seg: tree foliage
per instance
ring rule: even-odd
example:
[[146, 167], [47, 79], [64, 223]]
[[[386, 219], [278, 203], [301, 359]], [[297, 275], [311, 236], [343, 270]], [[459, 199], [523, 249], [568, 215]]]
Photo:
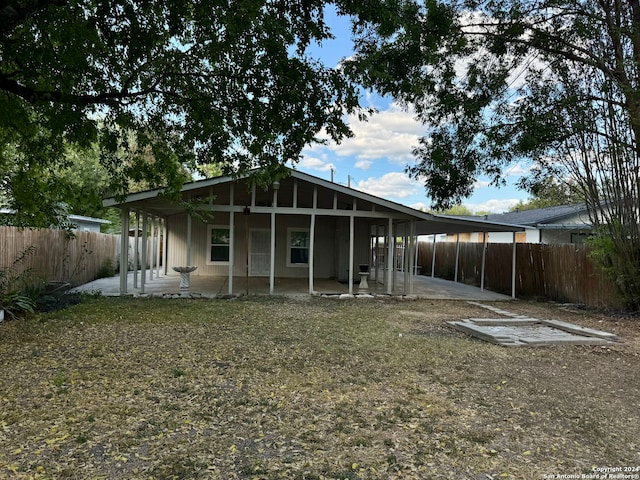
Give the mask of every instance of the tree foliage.
[[[539, 1], [521, 0], [427, 0], [412, 9], [405, 8], [395, 16], [395, 24], [384, 29], [372, 22], [364, 26], [370, 33], [348, 67], [359, 80], [414, 107], [427, 130], [414, 152], [418, 161], [407, 169], [411, 175], [423, 179], [436, 207], [442, 208], [458, 203], [472, 192], [478, 175], [487, 175], [495, 186], [504, 183], [506, 167], [518, 162], [531, 168], [520, 184], [531, 191], [553, 178], [571, 182], [585, 200], [598, 231], [615, 238], [613, 255], [619, 255], [619, 264], [636, 265], [634, 276], [640, 280], [640, 211], [637, 207], [640, 193], [640, 3], [636, 0], [543, 0]], [[640, 289], [624, 295], [637, 307]]]
[[118, 197], [127, 194], [131, 181], [167, 187], [167, 193], [176, 193], [185, 179], [185, 165], [194, 171], [196, 164], [219, 164], [224, 173], [243, 173], [260, 166], [267, 178], [281, 174], [285, 162], [298, 160], [302, 147], [317, 140], [322, 129], [335, 141], [351, 134], [342, 116], [357, 110], [357, 92], [340, 70], [328, 68], [306, 55], [307, 47], [332, 35], [323, 19], [324, 0], [238, 0], [233, 2], [199, 1], [79, 0], [75, 1], [43, 0], [36, 2], [8, 1], [0, 11], [0, 136], [0, 190], [19, 215], [31, 213], [33, 223], [48, 223], [64, 193], [59, 190], [60, 171], [69, 165], [64, 152], [71, 146], [83, 149], [98, 147], [101, 165], [109, 174], [109, 191]]

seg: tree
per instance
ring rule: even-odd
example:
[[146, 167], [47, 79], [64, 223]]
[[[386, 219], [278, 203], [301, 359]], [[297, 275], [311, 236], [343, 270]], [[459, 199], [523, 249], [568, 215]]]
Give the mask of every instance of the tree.
[[0, 14], [0, 143], [0, 191], [18, 215], [38, 224], [48, 224], [64, 195], [59, 182], [67, 161], [65, 153], [69, 146], [81, 149], [99, 148], [101, 166], [109, 173], [109, 192], [120, 197], [128, 193], [131, 181], [166, 187], [166, 194], [176, 196], [185, 178], [185, 166], [193, 172], [198, 164], [218, 164], [225, 174], [240, 174], [261, 167], [263, 183], [283, 173], [283, 164], [297, 161], [304, 146], [317, 141], [322, 130], [335, 142], [351, 134], [342, 116], [358, 109], [357, 91], [340, 70], [327, 68], [305, 54], [309, 44], [331, 36], [323, 17], [324, 0], [238, 0], [231, 2], [176, 0], [98, 0], [13, 2], [4, 2]]
[[490, 0], [430, 0], [397, 10], [393, 20], [385, 25], [359, 22], [361, 30], [370, 32], [347, 68], [360, 81], [413, 106], [427, 131], [414, 152], [418, 163], [407, 168], [410, 174], [423, 179], [436, 207], [452, 206], [471, 193], [477, 176], [488, 175], [495, 186], [503, 183], [505, 167], [519, 161], [532, 167], [521, 183], [528, 188], [543, 185], [550, 178], [572, 182], [587, 205], [599, 233], [612, 239], [609, 250], [602, 256], [628, 305], [640, 308], [640, 194], [640, 2], [636, 0], [512, 0], [501, 2]]

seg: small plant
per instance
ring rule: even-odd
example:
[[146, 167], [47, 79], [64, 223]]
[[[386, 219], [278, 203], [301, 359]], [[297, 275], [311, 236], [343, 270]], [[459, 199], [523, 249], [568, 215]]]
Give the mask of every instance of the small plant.
[[107, 278], [113, 277], [117, 273], [117, 269], [112, 259], [106, 258], [99, 270], [97, 271], [96, 275], [96, 279]]
[[0, 268], [0, 310], [3, 318], [19, 318], [26, 314], [34, 311], [36, 306], [36, 297], [33, 296], [36, 290], [34, 287], [35, 283], [31, 277], [31, 269], [20, 268], [23, 261], [35, 252], [35, 247], [31, 246], [22, 252], [12, 263], [9, 267]]

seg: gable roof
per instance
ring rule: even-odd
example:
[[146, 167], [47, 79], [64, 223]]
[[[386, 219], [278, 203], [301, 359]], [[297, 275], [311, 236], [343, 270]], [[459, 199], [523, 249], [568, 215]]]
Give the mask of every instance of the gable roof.
[[[417, 224], [416, 234], [421, 235], [425, 234], [440, 233], [472, 232], [480, 230], [491, 231], [520, 231], [524, 230], [523, 226], [499, 222], [493, 222], [480, 217], [465, 219], [428, 213], [339, 184], [290, 168], [290, 176], [280, 181], [281, 186], [289, 178], [315, 186], [320, 187], [326, 191], [336, 193], [344, 198], [357, 199], [359, 207], [362, 203], [375, 206], [376, 211], [386, 211], [396, 213], [408, 220], [415, 220]], [[164, 190], [162, 188], [129, 194], [124, 202], [118, 202], [113, 197], [103, 200], [103, 205], [107, 207], [127, 207], [133, 210], [147, 211], [158, 216], [165, 216], [184, 212], [186, 208], [162, 196]], [[223, 176], [201, 180], [184, 184], [181, 190], [185, 199], [191, 194], [204, 195], [213, 188], [236, 182], [246, 182], [248, 175], [237, 177]], [[403, 233], [401, 228], [398, 234], [410, 233], [408, 231]]]

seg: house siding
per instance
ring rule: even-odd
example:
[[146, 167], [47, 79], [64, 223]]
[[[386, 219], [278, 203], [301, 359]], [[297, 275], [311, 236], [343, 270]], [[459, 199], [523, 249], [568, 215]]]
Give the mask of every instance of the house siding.
[[[315, 229], [314, 278], [339, 278], [348, 268], [349, 234], [349, 219], [317, 216]], [[216, 225], [225, 226], [229, 224], [229, 213], [218, 212], [210, 222], [206, 223], [196, 219], [192, 219], [191, 248], [191, 264], [199, 267], [191, 275], [227, 276], [229, 267], [225, 265], [207, 265], [208, 241], [208, 225]], [[275, 276], [287, 278], [308, 278], [308, 267], [287, 266], [287, 228], [310, 228], [310, 217], [305, 215], [276, 215], [276, 253]], [[248, 219], [243, 214], [234, 214], [234, 276], [242, 276], [246, 275], [247, 255], [247, 233], [245, 224], [247, 220], [249, 229], [270, 229], [271, 218], [270, 214], [251, 214]], [[186, 213], [167, 217], [168, 241], [167, 274], [177, 274], [171, 268], [185, 265], [187, 253], [186, 233], [187, 229], [187, 218]], [[357, 265], [361, 263], [369, 264], [369, 245], [368, 224], [364, 220], [355, 219], [354, 272], [357, 272]]]

